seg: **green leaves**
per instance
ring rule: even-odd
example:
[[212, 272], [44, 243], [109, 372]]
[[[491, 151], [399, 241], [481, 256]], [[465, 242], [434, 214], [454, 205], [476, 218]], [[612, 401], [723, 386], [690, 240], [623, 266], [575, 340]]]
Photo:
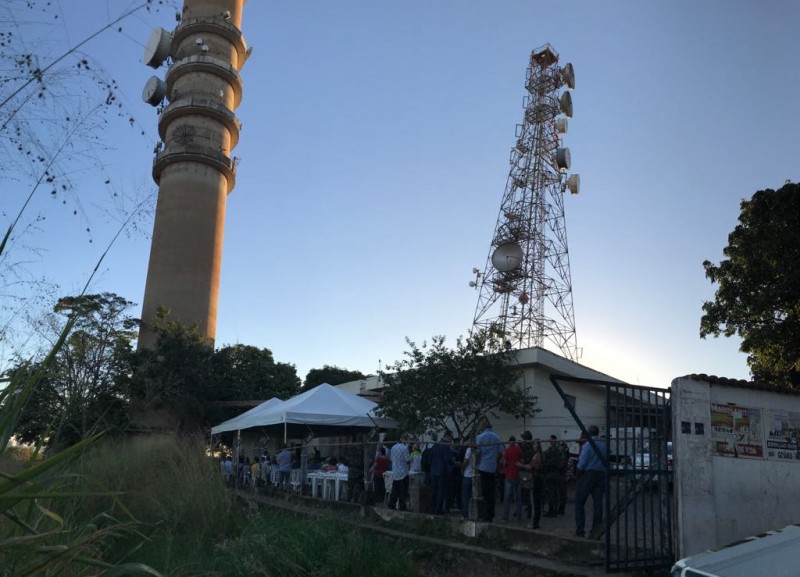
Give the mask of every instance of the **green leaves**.
[[764, 190], [756, 192], [751, 199], [742, 202], [739, 223], [728, 237], [728, 245], [723, 252], [725, 257], [718, 265], [706, 260], [703, 265], [707, 279], [718, 285], [714, 300], [703, 303], [700, 330], [701, 337], [737, 335], [742, 338], [741, 351], [747, 353], [752, 376], [757, 380], [794, 388], [800, 385], [800, 184], [788, 183], [778, 190]]
[[498, 411], [518, 416], [531, 415], [535, 412], [535, 397], [529, 397], [518, 385], [520, 371], [507, 352], [497, 352], [497, 344], [487, 333], [479, 332], [466, 339], [459, 338], [454, 349], [447, 348], [443, 336], [434, 336], [429, 344], [424, 342], [421, 347], [406, 338], [409, 347], [404, 359], [386, 368], [390, 372], [383, 375], [386, 387], [380, 409], [382, 413], [398, 420], [406, 431], [417, 433], [433, 428], [454, 427], [458, 437], [463, 436], [477, 426], [485, 415]]

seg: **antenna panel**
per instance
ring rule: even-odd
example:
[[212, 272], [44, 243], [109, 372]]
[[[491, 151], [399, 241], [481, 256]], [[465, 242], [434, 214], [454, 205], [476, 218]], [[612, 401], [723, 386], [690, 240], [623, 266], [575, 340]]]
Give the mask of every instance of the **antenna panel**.
[[152, 106], [156, 106], [165, 98], [167, 87], [165, 81], [153, 75], [147, 82], [142, 93], [142, 99], [144, 101]]
[[568, 170], [571, 164], [571, 156], [569, 148], [558, 148], [556, 151], [556, 164], [560, 170]]
[[567, 117], [572, 118], [573, 114], [573, 105], [571, 96], [571, 92], [564, 92], [561, 97], [559, 101], [560, 108], [562, 113], [566, 115]]
[[157, 69], [164, 61], [169, 56], [171, 40], [171, 34], [165, 29], [159, 27], [154, 29], [149, 38], [145, 47], [143, 59], [146, 65]]

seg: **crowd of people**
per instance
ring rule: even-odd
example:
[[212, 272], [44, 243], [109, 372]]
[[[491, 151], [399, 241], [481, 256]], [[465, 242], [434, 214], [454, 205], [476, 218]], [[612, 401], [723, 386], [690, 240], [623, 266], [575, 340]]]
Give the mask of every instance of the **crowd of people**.
[[529, 528], [539, 529], [542, 519], [566, 514], [567, 488], [570, 481], [576, 478], [575, 509], [576, 536], [585, 537], [585, 506], [591, 496], [593, 509], [591, 530], [595, 531], [602, 523], [605, 480], [605, 467], [603, 455], [607, 457], [607, 447], [596, 426], [592, 425], [587, 429], [592, 442], [584, 435], [580, 436], [578, 458], [571, 457], [567, 443], [551, 434], [546, 447], [528, 431], [521, 433], [519, 442], [514, 435], [504, 442], [488, 422], [475, 438], [454, 439], [452, 431], [445, 431], [441, 438], [421, 448], [405, 435], [391, 447], [387, 460], [385, 446], [380, 447], [380, 462], [376, 457], [373, 480], [382, 493], [383, 472], [391, 469], [393, 481], [387, 507], [406, 511], [409, 498], [409, 481], [413, 473], [414, 461], [411, 456], [417, 453], [422, 482], [428, 489], [428, 502], [419, 504], [421, 508], [439, 516], [457, 510], [465, 520], [469, 518], [475, 474], [480, 478], [481, 510], [473, 512], [472, 518], [488, 522], [494, 522], [498, 503], [502, 505], [502, 521], [526, 522]]
[[[605, 467], [603, 455], [607, 455], [607, 447], [594, 424], [588, 428], [592, 443], [582, 436], [577, 460], [571, 456], [566, 442], [551, 434], [546, 447], [528, 431], [503, 441], [487, 421], [481, 432], [474, 437], [455, 438], [447, 429], [438, 440], [414, 443], [406, 433], [395, 443], [381, 442], [377, 429], [364, 436], [354, 436], [342, 447], [341, 456], [323, 459], [317, 446], [308, 451], [307, 470], [347, 473], [347, 499], [363, 504], [365, 494], [371, 493], [375, 504], [386, 499], [385, 473], [391, 472], [391, 487], [387, 505], [390, 509], [409, 510], [410, 486], [419, 485], [419, 509], [438, 515], [459, 513], [463, 518], [494, 522], [498, 503], [503, 521], [525, 523], [531, 528], [539, 528], [543, 518], [565, 515], [568, 483], [576, 477], [575, 508], [576, 536], [585, 537], [585, 507], [589, 498], [593, 500], [592, 532], [602, 524], [602, 503], [605, 484]], [[302, 454], [301, 446], [291, 448], [284, 444], [274, 456], [265, 451], [252, 459], [241, 457], [235, 465], [229, 455], [220, 461], [220, 470], [227, 480], [237, 479], [241, 484], [270, 482], [277, 469], [276, 486], [287, 489], [292, 469], [299, 468]], [[478, 502], [472, 499], [476, 475], [479, 479], [481, 498]], [[470, 510], [471, 503], [481, 502], [480, 510]]]

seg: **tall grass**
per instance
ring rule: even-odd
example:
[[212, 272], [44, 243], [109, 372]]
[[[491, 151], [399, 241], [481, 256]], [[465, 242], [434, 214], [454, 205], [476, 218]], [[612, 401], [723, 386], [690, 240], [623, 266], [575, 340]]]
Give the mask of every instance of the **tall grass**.
[[343, 522], [332, 518], [313, 520], [294, 518], [285, 514], [262, 513], [256, 517], [238, 538], [227, 541], [220, 545], [213, 567], [222, 575], [233, 577], [359, 577], [371, 576], [392, 577], [413, 577], [417, 573], [407, 552], [398, 545], [384, 541], [355, 529]]
[[[135, 512], [141, 533], [148, 539], [136, 548], [136, 558], [149, 564], [169, 575], [206, 575], [212, 561], [214, 544], [223, 540], [228, 534], [237, 534], [244, 521], [231, 493], [225, 489], [217, 465], [205, 455], [205, 445], [200, 439], [171, 436], [152, 436], [120, 440], [97, 447], [81, 461], [81, 479], [92, 479], [92, 486], [84, 486], [85, 493], [101, 492], [120, 494], [116, 509]], [[100, 495], [84, 499], [81, 507], [74, 509], [84, 516], [91, 516], [107, 507], [107, 501]], [[115, 560], [122, 561], [137, 543], [129, 537], [119, 539], [115, 548]]]
[[[72, 468], [79, 457], [99, 436], [93, 436], [49, 458], [38, 460], [36, 451], [24, 466], [7, 467], [11, 461], [8, 443], [23, 407], [51, 364], [52, 357], [62, 344], [71, 327], [69, 322], [59, 341], [43, 363], [34, 371], [18, 371], [4, 379], [5, 387], [0, 392], [0, 471], [0, 575], [27, 576], [110, 576], [133, 574], [159, 575], [154, 569], [137, 563], [109, 563], [104, 554], [110, 545], [121, 537], [135, 535], [135, 523], [130, 515], [118, 519], [107, 510], [75, 520], [59, 513], [75, 499], [87, 497], [83, 491], [75, 491], [75, 475]], [[113, 501], [117, 497], [110, 493], [104, 496]]]
[[[343, 522], [332, 518], [310, 519], [252, 508], [225, 487], [216, 462], [205, 456], [204, 440], [173, 437], [150, 437], [106, 444], [93, 450], [81, 463], [81, 479], [92, 479], [94, 486], [84, 486], [84, 494], [96, 493], [97, 497], [86, 497], [73, 509], [88, 519], [109, 508], [105, 494], [111, 493], [120, 495], [114, 514], [122, 514], [121, 506], [136, 513], [138, 528], [148, 539], [135, 550], [136, 559], [157, 568], [169, 577], [348, 576], [414, 577], [413, 565], [400, 548], [357, 530]], [[135, 535], [118, 539], [117, 551], [109, 554], [115, 562], [123, 562], [136, 543]]]

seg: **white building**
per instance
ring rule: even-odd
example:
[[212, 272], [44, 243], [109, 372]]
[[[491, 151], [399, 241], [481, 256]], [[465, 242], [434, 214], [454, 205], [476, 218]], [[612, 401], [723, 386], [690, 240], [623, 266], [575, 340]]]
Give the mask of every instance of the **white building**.
[[[567, 359], [540, 347], [534, 347], [516, 351], [516, 360], [522, 372], [518, 385], [537, 399], [537, 412], [534, 417], [516, 419], [506, 414], [489, 415], [495, 430], [503, 440], [514, 434], [518, 439], [523, 431], [530, 430], [534, 438], [547, 439], [551, 434], [568, 441], [577, 441], [581, 430], [551, 381], [551, 376], [592, 380], [623, 384], [623, 382], [608, 375]], [[585, 426], [596, 424], [601, 430], [601, 434], [605, 434], [606, 410], [606, 391], [605, 386], [595, 383], [571, 382], [565, 381], [560, 383], [567, 399]], [[337, 385], [350, 392], [378, 400], [385, 384], [378, 376], [370, 376], [365, 379]], [[576, 445], [570, 448], [573, 452], [577, 450]]]

